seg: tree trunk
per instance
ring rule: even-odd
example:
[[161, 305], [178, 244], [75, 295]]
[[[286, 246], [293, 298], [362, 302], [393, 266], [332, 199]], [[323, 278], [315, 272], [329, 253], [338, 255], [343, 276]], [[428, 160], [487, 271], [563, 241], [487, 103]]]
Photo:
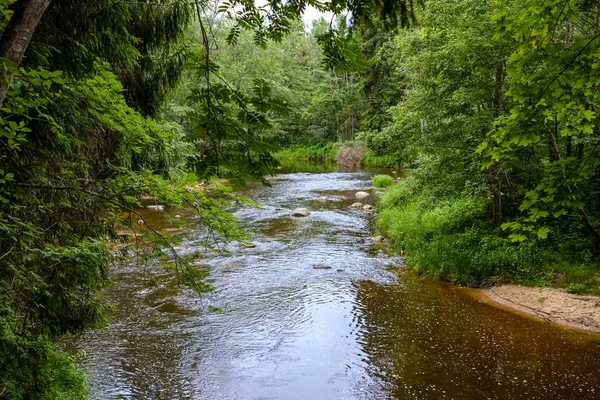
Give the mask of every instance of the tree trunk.
[[[497, 227], [501, 226], [503, 222], [502, 208], [501, 177], [500, 179], [501, 164], [497, 162], [490, 169], [491, 183], [491, 187], [493, 195], [493, 216], [494, 222]], [[502, 98], [502, 91], [504, 80], [504, 62], [501, 58], [497, 63], [496, 69], [495, 84], [494, 97], [493, 101], [494, 105], [494, 113], [496, 118], [501, 114]]]
[[4, 68], [3, 75], [0, 80], [0, 106], [2, 106], [8, 90], [11, 85], [14, 78], [15, 72], [19, 66], [35, 30], [41, 19], [43, 14], [51, 2], [51, 0], [19, 0], [15, 5], [14, 12], [9, 22], [0, 39], [0, 58], [4, 63]]

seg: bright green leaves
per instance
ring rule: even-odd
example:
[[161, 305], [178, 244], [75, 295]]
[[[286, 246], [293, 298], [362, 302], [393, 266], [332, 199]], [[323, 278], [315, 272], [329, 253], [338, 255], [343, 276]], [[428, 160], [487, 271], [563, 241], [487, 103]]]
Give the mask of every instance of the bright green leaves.
[[189, 157], [189, 164], [199, 177], [206, 179], [214, 176], [231, 178], [236, 185], [244, 186], [247, 178], [263, 180], [265, 175], [273, 173], [278, 164], [271, 154], [278, 148], [274, 140], [267, 135], [268, 131], [272, 126], [270, 117], [287, 113], [289, 109], [288, 105], [274, 96], [269, 84], [264, 79], [255, 79], [249, 96], [221, 81], [211, 82], [203, 87], [191, 90], [190, 98], [193, 110], [188, 112], [186, 119], [194, 125], [189, 139], [196, 147], [197, 152]]
[[[514, 240], [521, 241], [524, 235], [531, 234], [544, 240], [550, 231], [545, 227], [534, 228], [545, 221], [582, 213], [591, 201], [590, 185], [597, 174], [597, 167], [600, 161], [597, 109], [600, 99], [598, 88], [600, 84], [600, 44], [594, 35], [595, 28], [592, 24], [595, 8], [587, 8], [572, 0], [535, 1], [523, 5], [517, 4], [514, 10], [507, 9], [498, 14], [497, 38], [512, 38], [516, 46], [508, 61], [506, 82], [507, 86], [506, 96], [511, 102], [510, 113], [497, 119], [495, 129], [489, 132], [487, 140], [477, 148], [482, 157], [482, 166], [484, 170], [499, 162], [511, 162], [529, 153], [536, 172], [524, 195], [519, 209], [524, 215], [519, 219], [524, 225], [516, 224], [507, 227], [514, 231]], [[590, 229], [592, 221], [583, 219]]]

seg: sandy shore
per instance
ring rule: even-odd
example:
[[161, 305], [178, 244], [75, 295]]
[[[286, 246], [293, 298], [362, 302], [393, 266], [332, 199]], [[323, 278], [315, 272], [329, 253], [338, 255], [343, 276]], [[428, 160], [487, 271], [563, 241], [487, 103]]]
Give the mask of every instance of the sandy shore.
[[547, 321], [569, 327], [600, 334], [600, 297], [567, 293], [565, 289], [528, 287], [516, 285], [503, 285], [485, 289], [477, 290], [475, 294], [478, 298], [490, 304], [522, 313], [528, 314]]

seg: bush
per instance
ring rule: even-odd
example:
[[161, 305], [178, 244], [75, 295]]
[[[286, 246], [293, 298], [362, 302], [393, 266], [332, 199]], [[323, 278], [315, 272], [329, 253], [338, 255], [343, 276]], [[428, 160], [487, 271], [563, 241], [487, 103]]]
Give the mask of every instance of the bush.
[[372, 184], [377, 187], [388, 187], [392, 185], [395, 181], [395, 180], [392, 176], [386, 175], [377, 175], [372, 178]]
[[514, 282], [526, 284], [545, 282], [569, 287], [572, 292], [593, 291], [599, 280], [590, 278], [596, 265], [582, 269], [582, 265], [587, 260], [581, 252], [565, 252], [565, 241], [581, 242], [582, 238], [578, 236], [569, 237], [556, 233], [554, 238], [543, 240], [530, 240], [520, 244], [512, 243], [503, 231], [494, 227], [490, 220], [491, 212], [487, 199], [468, 196], [432, 201], [425, 190], [418, 192], [409, 179], [391, 187], [383, 196], [379, 206], [378, 227], [392, 242], [407, 252], [409, 264], [413, 269], [450, 282], [477, 287], [502, 282]]
[[366, 149], [364, 145], [359, 143], [360, 144], [348, 145], [342, 145], [337, 153], [336, 157], [337, 165], [343, 168], [353, 169], [361, 167], [362, 162], [366, 156]]

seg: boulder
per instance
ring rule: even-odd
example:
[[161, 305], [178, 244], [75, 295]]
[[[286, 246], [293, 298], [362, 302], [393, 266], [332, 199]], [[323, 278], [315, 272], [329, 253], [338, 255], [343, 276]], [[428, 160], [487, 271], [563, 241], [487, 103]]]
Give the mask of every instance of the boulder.
[[360, 191], [356, 193], [355, 196], [357, 199], [363, 199], [369, 196], [369, 193], [362, 191]]
[[314, 267], [312, 268], [317, 269], [332, 269], [332, 267], [324, 264], [316, 264], [312, 266]]
[[247, 243], [244, 243], [240, 245], [240, 247], [245, 248], [255, 248], [256, 246], [256, 244], [251, 242]]
[[373, 206], [369, 204], [364, 204], [366, 205], [363, 205], [362, 209], [365, 210], [372, 210], [374, 207]]
[[164, 206], [162, 205], [147, 205], [146, 208], [148, 209], [152, 209], [156, 211], [162, 211], [164, 210]]
[[354, 202], [351, 206], [351, 207], [356, 208], [361, 208], [363, 207], [363, 203], [357, 202], [355, 204]]
[[309, 215], [310, 215], [310, 211], [306, 208], [297, 208], [292, 211], [291, 215], [295, 217], [305, 217]]

